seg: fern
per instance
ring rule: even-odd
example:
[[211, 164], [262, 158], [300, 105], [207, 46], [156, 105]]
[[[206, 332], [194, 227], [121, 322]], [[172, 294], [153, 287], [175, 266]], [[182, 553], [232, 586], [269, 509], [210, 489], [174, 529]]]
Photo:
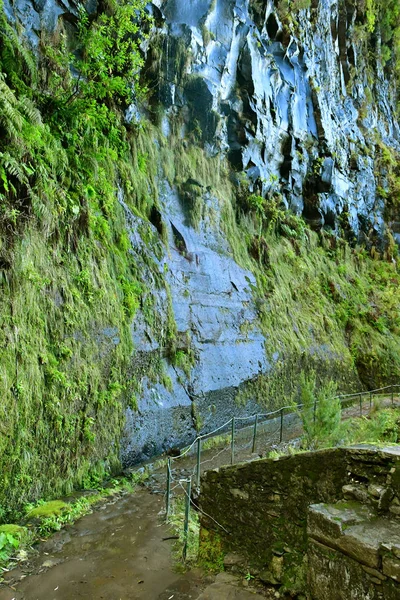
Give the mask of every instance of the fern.
[[25, 97], [19, 104], [20, 109], [31, 123], [37, 125], [43, 125], [41, 114], [36, 106], [33, 101]]
[[11, 74], [19, 79], [19, 83], [22, 83], [22, 78], [17, 76], [20, 70], [20, 75], [25, 75], [28, 79], [30, 84], [34, 84], [36, 81], [37, 70], [36, 65], [36, 60], [33, 54], [30, 50], [23, 42], [23, 38], [22, 31], [16, 31], [7, 21], [4, 11], [2, 2], [0, 2], [0, 35], [3, 45], [3, 50], [1, 55], [3, 70], [7, 73]]
[[16, 158], [8, 153], [4, 153], [1, 158], [2, 158], [3, 167], [9, 175], [13, 176], [17, 179], [20, 184], [28, 184], [28, 180], [26, 172], [26, 166], [18, 162]]
[[0, 72], [0, 122], [10, 140], [15, 141], [18, 139], [18, 134], [21, 130], [23, 122], [23, 118], [19, 109], [18, 102], [12, 90], [9, 88], [4, 79], [4, 75]]

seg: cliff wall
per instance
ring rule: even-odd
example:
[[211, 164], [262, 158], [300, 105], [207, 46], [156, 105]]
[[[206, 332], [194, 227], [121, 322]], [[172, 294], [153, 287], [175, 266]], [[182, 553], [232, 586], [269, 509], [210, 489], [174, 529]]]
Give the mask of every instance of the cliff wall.
[[1, 21], [0, 175], [1, 179], [1, 404], [2, 418], [0, 503], [12, 508], [31, 498], [64, 492], [74, 485], [87, 485], [111, 471], [191, 440], [197, 431], [211, 430], [231, 416], [252, 413], [260, 406], [274, 408], [297, 396], [299, 372], [315, 368], [320, 382], [334, 378], [342, 392], [399, 380], [400, 357], [397, 253], [399, 128], [396, 116], [395, 47], [379, 28], [369, 25], [362, 2], [337, 1], [264, 3], [226, 0], [186, 2], [177, 0], [149, 3], [142, 14], [138, 3], [86, 3], [84, 12], [74, 2], [4, 0]]

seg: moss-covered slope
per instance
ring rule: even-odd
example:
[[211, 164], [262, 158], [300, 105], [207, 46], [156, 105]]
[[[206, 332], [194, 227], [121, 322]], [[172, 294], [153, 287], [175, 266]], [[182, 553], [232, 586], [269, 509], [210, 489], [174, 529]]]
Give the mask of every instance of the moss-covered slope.
[[[253, 273], [251, 308], [257, 319], [241, 323], [240, 343], [256, 329], [263, 333], [269, 371], [236, 387], [227, 401], [220, 389], [213, 390], [229, 412], [254, 400], [267, 407], [279, 405], [296, 393], [299, 372], [317, 367], [320, 381], [335, 378], [343, 391], [399, 380], [400, 332], [397, 249], [389, 229], [376, 245], [376, 234], [355, 240], [343, 212], [343, 225], [334, 234], [325, 227], [316, 231], [284, 208], [278, 180], [264, 196], [246, 175], [235, 172], [230, 161], [209, 144], [210, 131], [218, 127], [219, 117], [196, 123], [189, 105], [168, 110], [153, 91], [163, 53], [155, 43], [146, 65], [148, 89], [131, 84], [141, 65], [136, 18], [139, 3], [109, 3], [89, 18], [83, 14], [60, 22], [50, 38], [44, 29], [35, 52], [27, 45], [17, 23], [12, 28], [1, 10], [0, 29], [0, 519], [35, 498], [57, 496], [120, 468], [120, 444], [127, 406], [134, 420], [143, 408], [143, 378], [155, 383], [171, 394], [170, 367], [177, 373], [176, 385], [184, 389], [193, 405], [188, 409], [195, 429], [201, 429], [205, 413], [212, 416], [211, 398], [191, 395], [192, 374], [199, 362], [186, 331], [179, 331], [172, 309], [171, 277], [168, 271], [170, 215], [160, 192], [165, 184], [178, 193], [189, 227], [217, 232], [224, 242], [214, 248]], [[392, 219], [396, 216], [397, 154], [379, 139], [376, 146], [382, 165], [377, 178]], [[141, 318], [153, 335], [155, 352], [134, 346], [132, 332]], [[176, 50], [176, 80], [185, 79], [189, 60], [186, 46]], [[127, 123], [123, 113], [133, 99], [143, 107], [137, 124]], [[198, 81], [187, 89], [204, 90]]]

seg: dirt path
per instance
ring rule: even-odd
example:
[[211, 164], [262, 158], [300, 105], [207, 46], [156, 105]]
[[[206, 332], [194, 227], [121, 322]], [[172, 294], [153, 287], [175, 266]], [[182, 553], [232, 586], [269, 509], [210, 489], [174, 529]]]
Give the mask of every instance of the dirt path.
[[266, 590], [261, 595], [247, 587], [247, 582], [225, 573], [216, 576], [208, 576], [196, 569], [180, 574], [176, 571], [172, 554], [172, 541], [162, 539], [171, 536], [171, 531], [159, 516], [163, 505], [163, 497], [153, 494], [145, 489], [107, 503], [92, 514], [86, 516], [39, 545], [37, 556], [22, 569], [16, 569], [8, 574], [8, 585], [0, 584], [0, 600], [206, 600], [270, 600], [276, 597]]
[[0, 600], [132, 600], [167, 600], [173, 595], [174, 600], [196, 599], [208, 582], [196, 572], [183, 576], [174, 571], [171, 553], [171, 541], [163, 541], [163, 537], [171, 536], [168, 526], [162, 523], [159, 514], [162, 507], [162, 497], [141, 490], [105, 505], [92, 514], [85, 516], [73, 525], [56, 534], [49, 540], [38, 547], [39, 555], [28, 566], [28, 570], [33, 573], [20, 581], [17, 579], [24, 574], [20, 569], [8, 574], [14, 589], [4, 585], [0, 586]]

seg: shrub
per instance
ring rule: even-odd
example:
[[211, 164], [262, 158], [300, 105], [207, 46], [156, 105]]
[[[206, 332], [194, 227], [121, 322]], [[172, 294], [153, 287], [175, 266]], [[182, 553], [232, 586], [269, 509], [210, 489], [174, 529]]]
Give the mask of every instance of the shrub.
[[315, 448], [333, 445], [337, 444], [343, 436], [343, 425], [341, 422], [341, 406], [340, 399], [336, 396], [337, 388], [335, 383], [331, 381], [325, 384], [316, 392], [316, 376], [313, 370], [307, 375], [302, 371], [300, 379], [300, 402], [303, 406], [300, 413], [304, 430], [304, 442], [307, 447], [311, 448]]

